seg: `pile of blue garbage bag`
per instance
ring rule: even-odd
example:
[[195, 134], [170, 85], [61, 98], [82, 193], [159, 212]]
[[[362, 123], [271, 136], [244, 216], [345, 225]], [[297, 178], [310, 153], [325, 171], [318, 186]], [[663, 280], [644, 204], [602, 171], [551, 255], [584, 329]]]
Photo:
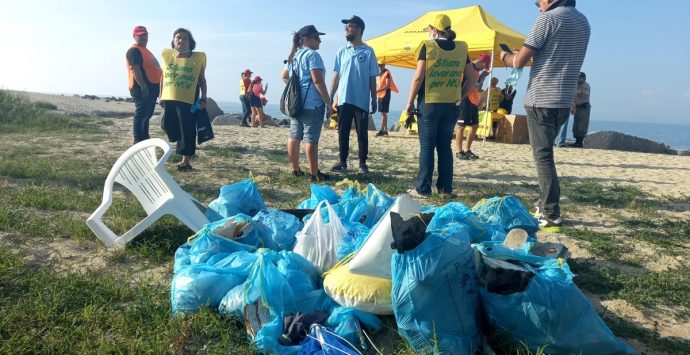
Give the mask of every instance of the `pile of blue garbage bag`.
[[[564, 259], [533, 255], [528, 248], [509, 248], [502, 243], [512, 228], [525, 229], [534, 244], [538, 226], [525, 207], [511, 195], [483, 200], [471, 209], [461, 203], [452, 202], [440, 207], [426, 205], [421, 212], [434, 214], [430, 221], [419, 220], [411, 223], [425, 223], [414, 243], [393, 253], [392, 259], [380, 261], [391, 265], [393, 311], [400, 334], [414, 351], [420, 353], [472, 353], [482, 348], [482, 335], [495, 331], [517, 347], [552, 354], [571, 353], [596, 354], [634, 353], [632, 349], [610, 331], [587, 299], [572, 281], [573, 275]], [[375, 332], [383, 326], [378, 316], [338, 304], [323, 290], [323, 277], [313, 263], [292, 251], [298, 234], [311, 215], [300, 218], [280, 210], [267, 208], [254, 181], [246, 180], [221, 188], [219, 198], [210, 203], [206, 214], [211, 222], [176, 250], [171, 292], [172, 311], [176, 316], [193, 313], [204, 307], [244, 320], [250, 341], [263, 353], [287, 354], [332, 353], [357, 354], [366, 349], [365, 332]], [[333, 216], [322, 210], [323, 219], [338, 218], [347, 231], [337, 247], [337, 258], [344, 259], [363, 245], [373, 227], [388, 213], [396, 200], [370, 183], [364, 192], [352, 187], [339, 194], [329, 186], [312, 184], [310, 197], [298, 205], [299, 209], [314, 209], [324, 200], [331, 204]]]

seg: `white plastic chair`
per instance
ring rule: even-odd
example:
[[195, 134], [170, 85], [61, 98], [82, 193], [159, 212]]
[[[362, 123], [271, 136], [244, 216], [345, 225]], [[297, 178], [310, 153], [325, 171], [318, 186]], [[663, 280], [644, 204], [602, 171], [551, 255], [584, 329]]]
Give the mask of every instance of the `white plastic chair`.
[[[170, 214], [176, 217], [194, 232], [200, 230], [204, 224], [209, 222], [204, 214], [206, 208], [191, 196], [180, 188], [173, 178], [165, 169], [164, 165], [172, 152], [169, 144], [158, 138], [153, 138], [135, 144], [122, 154], [113, 166], [105, 182], [103, 197], [102, 203], [86, 221], [87, 225], [107, 247], [118, 248], [122, 247], [164, 215]], [[102, 222], [102, 215], [111, 207], [114, 182], [121, 184], [133, 193], [139, 201], [148, 215], [122, 236], [118, 236]], [[160, 148], [164, 151], [161, 160], [156, 159], [156, 148]]]

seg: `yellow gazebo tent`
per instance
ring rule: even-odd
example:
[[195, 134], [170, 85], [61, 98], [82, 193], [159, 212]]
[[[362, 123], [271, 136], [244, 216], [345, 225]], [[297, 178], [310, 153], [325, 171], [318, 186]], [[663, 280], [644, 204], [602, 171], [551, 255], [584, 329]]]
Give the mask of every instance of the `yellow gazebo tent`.
[[469, 52], [472, 59], [477, 58], [481, 53], [494, 52], [495, 56], [492, 67], [504, 67], [498, 58], [500, 51], [498, 44], [503, 43], [512, 48], [519, 48], [524, 44], [525, 36], [503, 24], [484, 10], [480, 5], [463, 8], [428, 12], [420, 17], [396, 30], [375, 38], [366, 41], [366, 43], [374, 49], [378, 60], [382, 60], [389, 65], [406, 68], [416, 68], [415, 51], [421, 42], [429, 38], [427, 28], [435, 16], [442, 13], [448, 15], [451, 20], [451, 28], [458, 34], [456, 39], [468, 43]]

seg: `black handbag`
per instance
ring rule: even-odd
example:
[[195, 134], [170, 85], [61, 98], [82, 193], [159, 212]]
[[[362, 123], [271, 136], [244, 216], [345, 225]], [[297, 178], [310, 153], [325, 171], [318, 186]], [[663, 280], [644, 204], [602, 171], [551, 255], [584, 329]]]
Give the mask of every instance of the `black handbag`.
[[211, 123], [210, 118], [206, 109], [198, 109], [193, 114], [196, 122], [197, 134], [197, 143], [200, 145], [205, 142], [212, 140], [214, 138], [214, 134]]

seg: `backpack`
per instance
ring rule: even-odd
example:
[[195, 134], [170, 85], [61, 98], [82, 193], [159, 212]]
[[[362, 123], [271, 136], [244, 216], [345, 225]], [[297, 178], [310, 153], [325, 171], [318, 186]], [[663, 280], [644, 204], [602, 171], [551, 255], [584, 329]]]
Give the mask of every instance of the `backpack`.
[[[301, 87], [298, 73], [296, 68], [299, 64], [299, 60], [295, 60], [292, 64], [291, 74], [288, 80], [288, 82], [281, 96], [280, 103], [280, 111], [285, 115], [292, 118], [298, 117], [302, 112], [308, 91], [311, 85], [311, 81], [303, 99], [301, 96]], [[302, 58], [304, 55], [305, 51], [302, 55]]]

